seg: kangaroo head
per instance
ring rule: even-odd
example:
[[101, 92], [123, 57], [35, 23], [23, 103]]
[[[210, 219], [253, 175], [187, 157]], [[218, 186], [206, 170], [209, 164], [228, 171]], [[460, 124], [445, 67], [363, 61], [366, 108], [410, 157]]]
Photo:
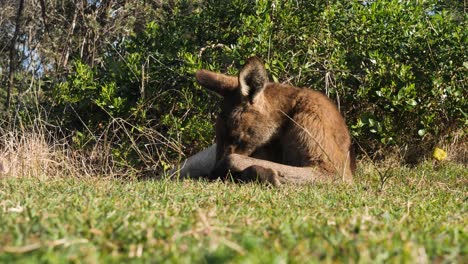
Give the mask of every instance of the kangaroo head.
[[223, 97], [222, 110], [218, 117], [216, 127], [217, 142], [219, 149], [217, 152], [218, 157], [233, 153], [245, 155], [250, 155], [258, 149], [270, 141], [274, 135], [278, 125], [273, 119], [271, 105], [266, 98], [264, 92], [268, 82], [268, 76], [265, 68], [262, 62], [257, 57], [251, 57], [246, 63], [239, 73], [239, 77], [229, 76], [204, 70], [199, 70], [196, 74], [196, 78], [199, 84]]

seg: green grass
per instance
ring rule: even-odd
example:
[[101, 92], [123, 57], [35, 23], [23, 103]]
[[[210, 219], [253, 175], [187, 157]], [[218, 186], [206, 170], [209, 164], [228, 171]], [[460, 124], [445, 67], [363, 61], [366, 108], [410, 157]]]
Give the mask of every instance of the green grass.
[[448, 164], [434, 170], [430, 163], [413, 168], [395, 168], [390, 172], [392, 176], [380, 191], [378, 175], [370, 170], [359, 173], [353, 186], [327, 184], [312, 186], [292, 186], [276, 189], [257, 184], [211, 183], [200, 181], [134, 181], [103, 179], [82, 179], [71, 177], [59, 179], [15, 178], [0, 179], [0, 263], [18, 262], [25, 263], [50, 262], [54, 263], [73, 262], [97, 263], [108, 262], [168, 262], [187, 263], [196, 262], [217, 263], [221, 262], [250, 263], [358, 262], [365, 263], [394, 262], [468, 262], [467, 168], [461, 165]]

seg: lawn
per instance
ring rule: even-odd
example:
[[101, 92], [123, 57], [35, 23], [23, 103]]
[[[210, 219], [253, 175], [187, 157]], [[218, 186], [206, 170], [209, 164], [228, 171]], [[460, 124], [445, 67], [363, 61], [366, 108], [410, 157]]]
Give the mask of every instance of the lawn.
[[180, 182], [161, 180], [134, 180], [83, 178], [65, 175], [61, 178], [0, 178], [0, 263], [18, 262], [25, 263], [50, 262], [54, 263], [75, 262], [95, 263], [128, 262], [220, 263], [349, 262], [374, 263], [387, 262], [400, 263], [449, 262], [468, 263], [468, 171], [466, 166], [449, 163], [434, 169], [432, 163], [426, 163], [413, 168], [400, 167], [391, 169], [389, 178], [382, 189], [378, 174], [369, 166], [359, 171], [354, 185], [323, 184], [312, 186], [291, 186], [275, 188], [253, 183], [242, 184], [185, 180]]

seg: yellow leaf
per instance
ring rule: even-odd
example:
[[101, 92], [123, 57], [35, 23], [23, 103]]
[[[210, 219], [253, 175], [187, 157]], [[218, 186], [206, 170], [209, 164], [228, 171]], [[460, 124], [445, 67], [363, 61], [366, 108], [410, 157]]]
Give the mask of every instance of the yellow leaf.
[[445, 159], [446, 159], [447, 155], [447, 153], [443, 150], [437, 147], [436, 147], [433, 152], [433, 158], [434, 158], [439, 161], [441, 161]]

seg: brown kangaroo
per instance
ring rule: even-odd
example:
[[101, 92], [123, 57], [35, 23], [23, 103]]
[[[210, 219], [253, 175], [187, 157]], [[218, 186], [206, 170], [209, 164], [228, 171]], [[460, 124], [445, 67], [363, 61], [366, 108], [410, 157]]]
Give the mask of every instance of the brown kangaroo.
[[352, 182], [355, 165], [355, 160], [347, 127], [336, 106], [322, 93], [308, 89], [270, 82], [264, 65], [258, 58], [254, 57], [247, 60], [238, 77], [224, 75], [205, 70], [197, 70], [196, 77], [199, 84], [223, 97], [222, 107], [216, 123], [216, 144], [204, 153], [213, 153], [216, 147], [216, 160], [207, 162], [211, 171], [210, 178], [223, 177], [230, 171], [236, 178], [247, 181], [256, 179], [276, 185], [287, 183], [309, 183], [319, 181], [332, 181], [338, 177], [347, 182]]

